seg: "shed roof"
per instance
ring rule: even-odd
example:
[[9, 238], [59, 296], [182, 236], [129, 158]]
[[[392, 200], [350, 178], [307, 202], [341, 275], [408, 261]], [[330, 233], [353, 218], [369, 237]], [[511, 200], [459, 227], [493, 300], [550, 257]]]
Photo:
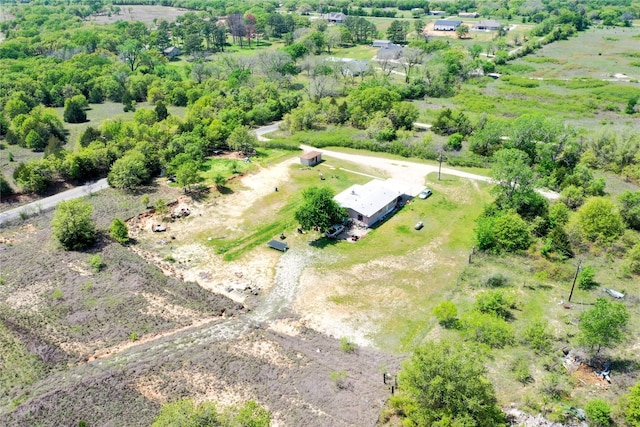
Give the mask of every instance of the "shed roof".
[[438, 26], [458, 26], [462, 24], [462, 21], [460, 20], [436, 20], [435, 25]]
[[276, 249], [284, 252], [288, 249], [288, 245], [286, 242], [282, 242], [277, 240], [272, 240], [268, 242], [268, 246], [274, 249]]
[[402, 193], [382, 180], [375, 179], [363, 185], [356, 184], [335, 196], [334, 198], [342, 207], [351, 209], [365, 216], [370, 217], [402, 195]]
[[503, 24], [499, 21], [489, 19], [491, 20], [483, 20], [478, 22], [475, 26], [476, 27], [501, 27]]
[[310, 160], [318, 156], [321, 156], [322, 153], [318, 151], [309, 151], [311, 152], [306, 152], [301, 155], [300, 156], [301, 159]]

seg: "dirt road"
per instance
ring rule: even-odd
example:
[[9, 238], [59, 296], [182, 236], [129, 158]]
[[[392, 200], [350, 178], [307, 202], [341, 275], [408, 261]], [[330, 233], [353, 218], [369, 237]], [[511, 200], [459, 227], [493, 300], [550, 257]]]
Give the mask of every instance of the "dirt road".
[[72, 199], [86, 196], [94, 192], [109, 188], [106, 177], [97, 181], [89, 183], [39, 200], [35, 202], [13, 209], [0, 213], [0, 227], [9, 222], [14, 221], [24, 215], [31, 216], [54, 208], [59, 202]]

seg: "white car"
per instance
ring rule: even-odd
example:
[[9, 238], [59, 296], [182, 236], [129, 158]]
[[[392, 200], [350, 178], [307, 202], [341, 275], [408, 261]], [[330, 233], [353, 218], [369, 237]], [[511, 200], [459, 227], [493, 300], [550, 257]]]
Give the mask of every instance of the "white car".
[[426, 199], [432, 195], [432, 191], [429, 189], [424, 189], [423, 191], [419, 193], [418, 198], [421, 199]]

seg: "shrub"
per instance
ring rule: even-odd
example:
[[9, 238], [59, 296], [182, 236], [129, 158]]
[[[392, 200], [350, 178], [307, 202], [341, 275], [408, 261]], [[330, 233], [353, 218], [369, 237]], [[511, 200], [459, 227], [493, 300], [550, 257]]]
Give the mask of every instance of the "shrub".
[[590, 290], [598, 285], [594, 278], [596, 272], [594, 266], [583, 266], [580, 271], [577, 278], [577, 282], [579, 289], [586, 290]]
[[586, 416], [588, 422], [590, 426], [595, 427], [607, 427], [611, 425], [611, 409], [610, 405], [606, 402], [600, 399], [595, 399], [588, 402], [585, 408]]
[[96, 255], [92, 255], [88, 256], [88, 264], [93, 268], [94, 272], [98, 272], [102, 270], [104, 268], [105, 264], [104, 264], [102, 255], [98, 254], [94, 254]]
[[346, 353], [351, 353], [355, 352], [356, 348], [355, 344], [351, 342], [348, 338], [344, 337], [340, 340], [340, 350]]
[[593, 242], [601, 242], [605, 243], [614, 241], [623, 233], [624, 229], [623, 223], [619, 213], [612, 201], [601, 197], [595, 197], [589, 199], [576, 213], [572, 219], [576, 228], [584, 239]]
[[63, 294], [62, 290], [58, 289], [55, 289], [52, 294], [52, 296], [55, 300], [59, 300], [63, 299]]
[[508, 284], [509, 280], [506, 276], [503, 275], [498, 273], [489, 277], [486, 281], [486, 286], [489, 287], [500, 287], [505, 286]]
[[501, 348], [514, 342], [514, 334], [512, 326], [508, 324], [505, 320], [494, 315], [482, 313], [478, 311], [472, 311], [462, 318], [462, 322], [465, 338], [488, 345], [494, 348]]
[[441, 325], [447, 328], [455, 327], [457, 324], [457, 308], [454, 303], [449, 301], [445, 301], [433, 308], [433, 313], [436, 317]]
[[513, 363], [511, 369], [517, 381], [525, 385], [534, 380], [530, 372], [528, 364], [525, 360], [519, 359]]
[[462, 145], [464, 137], [464, 136], [459, 133], [455, 133], [448, 138], [447, 142], [443, 148], [447, 151], [459, 151], [462, 149]]
[[510, 295], [506, 295], [501, 291], [491, 291], [480, 293], [476, 299], [475, 309], [483, 313], [492, 314], [506, 320], [512, 317], [510, 309], [516, 308], [515, 299]]
[[547, 330], [547, 323], [544, 321], [534, 321], [525, 328], [522, 338], [522, 341], [527, 344], [538, 354], [547, 354], [551, 349], [552, 342], [551, 344], [552, 335]]
[[631, 273], [640, 275], [640, 243], [637, 243], [628, 253], [625, 262], [625, 268]]
[[129, 241], [128, 232], [128, 227], [123, 221], [118, 218], [114, 218], [109, 229], [111, 237], [120, 243], [124, 244]]
[[90, 204], [79, 199], [60, 202], [55, 211], [51, 224], [54, 236], [66, 250], [73, 250], [85, 248], [94, 243], [96, 237], [94, 220], [91, 217], [93, 212], [93, 208]]
[[335, 371], [330, 374], [330, 378], [334, 384], [337, 389], [343, 389], [347, 387], [348, 386], [347, 379], [347, 375], [345, 371]]

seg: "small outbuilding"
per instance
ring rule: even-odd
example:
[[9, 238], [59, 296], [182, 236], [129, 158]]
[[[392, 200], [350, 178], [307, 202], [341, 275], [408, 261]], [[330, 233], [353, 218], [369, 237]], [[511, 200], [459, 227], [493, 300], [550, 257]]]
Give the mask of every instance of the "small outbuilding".
[[286, 252], [289, 248], [288, 244], [286, 242], [282, 242], [277, 240], [270, 240], [267, 245], [271, 248], [284, 252]]
[[164, 55], [169, 58], [174, 58], [180, 55], [181, 54], [180, 49], [174, 46], [164, 48], [163, 53]]
[[319, 163], [322, 162], [322, 153], [318, 151], [309, 151], [311, 152], [306, 152], [301, 155], [300, 157], [300, 161], [302, 165], [309, 166], [314, 166]]
[[483, 31], [496, 31], [500, 30], [503, 26], [504, 25], [500, 22], [495, 20], [482, 20], [473, 25], [472, 29], [474, 30]]
[[462, 26], [462, 21], [460, 20], [437, 20], [434, 25], [434, 30], [439, 31], [455, 31], [461, 24]]
[[475, 18], [479, 17], [479, 16], [478, 12], [462, 12], [458, 13], [458, 16], [462, 18]]

